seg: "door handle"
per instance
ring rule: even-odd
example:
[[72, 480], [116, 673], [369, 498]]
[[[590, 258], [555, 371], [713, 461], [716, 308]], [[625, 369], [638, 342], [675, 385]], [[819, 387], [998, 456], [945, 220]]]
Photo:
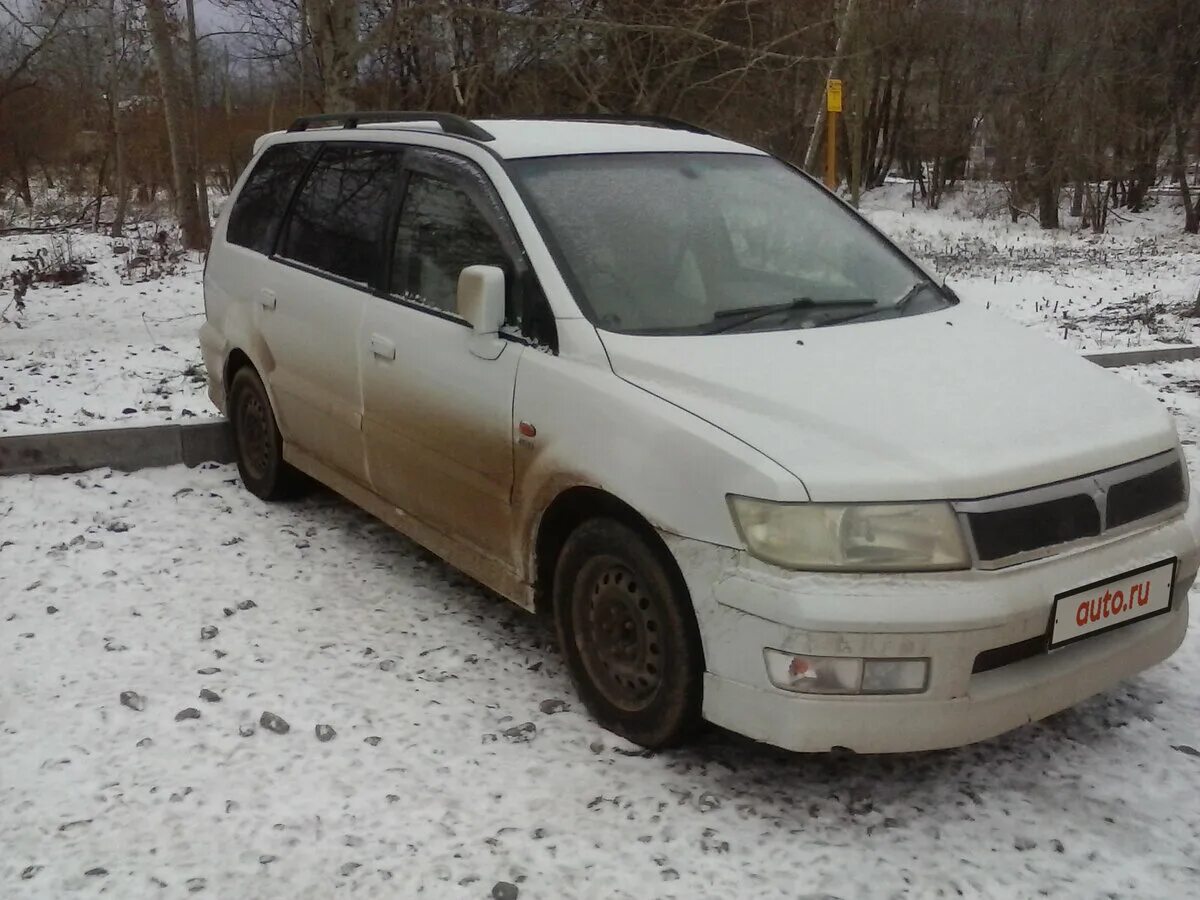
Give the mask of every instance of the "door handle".
[[390, 340], [380, 335], [376, 334], [370, 337], [370, 348], [375, 357], [385, 360], [394, 360], [396, 357], [396, 348], [394, 343]]
[[277, 305], [277, 297], [274, 291], [266, 288], [261, 288], [259, 295], [259, 301], [261, 306], [266, 310], [274, 310]]

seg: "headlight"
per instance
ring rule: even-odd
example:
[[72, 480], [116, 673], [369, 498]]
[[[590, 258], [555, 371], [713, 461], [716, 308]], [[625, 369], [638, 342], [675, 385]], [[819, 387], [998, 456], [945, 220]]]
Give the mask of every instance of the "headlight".
[[947, 502], [869, 504], [779, 503], [730, 495], [729, 502], [735, 523], [751, 554], [767, 562], [791, 569], [871, 572], [947, 570], [969, 568], [970, 559], [955, 513]]

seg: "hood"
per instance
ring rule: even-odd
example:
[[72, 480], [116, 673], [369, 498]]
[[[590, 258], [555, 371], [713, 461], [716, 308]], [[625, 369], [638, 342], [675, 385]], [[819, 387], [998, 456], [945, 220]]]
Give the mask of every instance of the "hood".
[[600, 332], [614, 371], [620, 377], [692, 413], [750, 445], [801, 479], [812, 501], [869, 501], [978, 498], [1071, 478], [1169, 450], [1178, 444], [1171, 416], [1144, 391], [1031, 330], [965, 302], [941, 312], [813, 329], [702, 336], [639, 336]]

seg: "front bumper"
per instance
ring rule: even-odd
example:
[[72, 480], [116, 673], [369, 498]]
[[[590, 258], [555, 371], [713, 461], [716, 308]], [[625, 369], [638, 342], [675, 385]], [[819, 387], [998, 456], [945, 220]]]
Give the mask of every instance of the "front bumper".
[[[1167, 658], [1183, 641], [1188, 619], [1188, 594], [1200, 562], [1200, 503], [1193, 502], [1184, 516], [1151, 529], [1060, 556], [1002, 570], [899, 575], [842, 575], [786, 572], [751, 559], [746, 553], [665, 535], [691, 590], [706, 655], [704, 714], [709, 721], [753, 738], [794, 751], [825, 751], [839, 746], [863, 753], [915, 751], [957, 746], [988, 738], [1059, 711]], [[974, 671], [979, 654], [1045, 635], [1056, 594], [1174, 556], [1179, 560], [1171, 611], [1048, 653], [1043, 652], [985, 671]], [[777, 689], [766, 679], [763, 648], [824, 656], [930, 658], [929, 688], [920, 694], [889, 696], [812, 696]]]

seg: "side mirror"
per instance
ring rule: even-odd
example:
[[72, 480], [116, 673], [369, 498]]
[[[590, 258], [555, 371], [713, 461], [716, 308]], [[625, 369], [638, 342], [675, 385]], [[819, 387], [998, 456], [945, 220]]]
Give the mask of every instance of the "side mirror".
[[457, 313], [469, 322], [476, 335], [495, 335], [503, 324], [505, 315], [505, 274], [499, 267], [486, 265], [475, 265], [464, 268], [460, 274], [457, 287]]
[[505, 318], [505, 274], [499, 267], [487, 265], [476, 265], [464, 268], [460, 274], [457, 287], [457, 311], [471, 326], [473, 333], [468, 343], [471, 352], [484, 359], [496, 359], [504, 348], [504, 342], [498, 335]]

